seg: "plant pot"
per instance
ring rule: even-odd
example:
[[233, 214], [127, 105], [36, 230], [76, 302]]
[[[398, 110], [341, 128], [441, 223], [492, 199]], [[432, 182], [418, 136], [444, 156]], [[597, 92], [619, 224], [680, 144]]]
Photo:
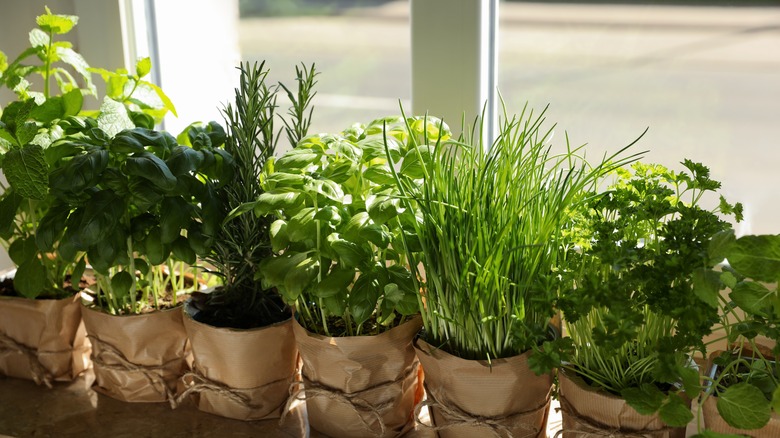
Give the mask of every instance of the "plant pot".
[[313, 429], [333, 437], [345, 438], [382, 437], [395, 437], [414, 427], [414, 406], [422, 396], [420, 384], [420, 367], [411, 342], [421, 326], [421, 319], [417, 317], [386, 332], [372, 336], [328, 337], [309, 332], [294, 320], [293, 326], [296, 340], [302, 359], [303, 397], [306, 401], [309, 423]]
[[469, 360], [458, 358], [419, 339], [414, 343], [425, 373], [425, 388], [429, 399], [422, 404], [429, 407], [433, 427], [442, 438], [481, 437], [541, 438], [546, 437], [546, 424], [549, 411], [552, 382], [552, 374], [537, 375], [528, 367], [529, 352], [513, 357], [493, 360], [489, 363], [485, 360]]
[[255, 420], [280, 418], [288, 398], [290, 385], [295, 379], [298, 354], [292, 330], [292, 318], [269, 326], [252, 329], [241, 329], [221, 328], [198, 322], [193, 317], [197, 311], [188, 301], [184, 308], [184, 325], [192, 346], [194, 359], [192, 372], [186, 374], [182, 380], [186, 388], [179, 401], [193, 393], [196, 406], [202, 411], [229, 418], [244, 420]]
[[[90, 350], [81, 316], [81, 307], [79, 295], [61, 299], [42, 299], [36, 300], [18, 297], [0, 296], [0, 374], [12, 377], [34, 380], [38, 384], [43, 383], [50, 387], [53, 381], [70, 381], [88, 368]], [[13, 270], [0, 274], [0, 279], [13, 275]]]
[[187, 338], [182, 322], [181, 311], [178, 307], [145, 314], [116, 316], [108, 314], [92, 307], [83, 306], [83, 317], [89, 337], [92, 343], [92, 356], [96, 381], [93, 389], [116, 399], [129, 402], [160, 402], [167, 401], [173, 405], [178, 380], [187, 369]]
[[[717, 396], [711, 395], [706, 398], [702, 406], [702, 415], [704, 420], [704, 424], [707, 430], [725, 434], [732, 434], [758, 438], [765, 437], [780, 437], [780, 416], [773, 412], [769, 421], [763, 428], [750, 430], [744, 429], [740, 429], [730, 426], [720, 414], [717, 408]], [[715, 351], [710, 355], [707, 366], [707, 375], [714, 379], [718, 371], [717, 367], [714, 363], [714, 359], [726, 352], [723, 351]], [[771, 350], [767, 348], [762, 348], [766, 357], [771, 357]]]
[[639, 414], [622, 398], [605, 392], [589, 386], [580, 378], [562, 370], [558, 375], [559, 379], [559, 398], [561, 405], [563, 425], [563, 438], [578, 438], [582, 436], [642, 436], [650, 438], [684, 438], [686, 433], [686, 427], [669, 427], [661, 420], [658, 414], [650, 416]]

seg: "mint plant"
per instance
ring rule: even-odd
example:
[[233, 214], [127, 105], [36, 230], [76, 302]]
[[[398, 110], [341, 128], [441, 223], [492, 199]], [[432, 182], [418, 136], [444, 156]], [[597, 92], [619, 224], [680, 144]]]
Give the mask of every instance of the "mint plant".
[[[305, 137], [290, 151], [268, 166], [263, 181], [265, 191], [251, 206], [259, 217], [273, 213], [278, 219], [270, 225], [271, 245], [278, 256], [264, 260], [259, 266], [259, 274], [264, 283], [277, 289], [287, 303], [295, 305], [301, 324], [311, 331], [328, 336], [347, 336], [376, 334], [398, 325], [419, 311], [417, 290], [404, 251], [404, 222], [409, 228], [416, 219], [413, 211], [403, 206], [390, 168], [405, 155], [417, 157], [416, 144], [423, 146], [419, 135], [423, 125], [438, 126], [438, 119], [387, 117], [365, 125], [355, 124], [339, 134], [322, 134]], [[414, 172], [411, 158], [401, 166], [401, 172]], [[385, 155], [384, 142], [389, 144], [390, 159]], [[450, 135], [445, 126], [440, 135], [446, 139]]]
[[732, 227], [718, 215], [733, 216], [738, 222], [742, 217], [742, 206], [729, 204], [721, 195], [717, 208], [706, 210], [701, 205], [720, 188], [720, 183], [710, 178], [709, 168], [685, 159], [683, 171], [678, 173], [659, 165], [633, 164], [632, 170], [618, 169], [614, 184], [606, 191], [592, 194], [572, 233], [580, 237], [578, 251], [570, 253], [563, 272], [564, 284], [558, 304], [563, 311], [569, 338], [557, 341], [560, 350], [547, 343], [538, 353], [537, 362], [562, 360], [561, 367], [581, 377], [589, 384], [623, 397], [639, 413], [649, 415], [659, 412], [662, 420], [670, 426], [685, 426], [693, 417], [683, 395], [694, 396], [700, 392], [699, 372], [691, 366], [690, 356], [696, 351], [706, 352], [702, 339], [718, 321], [718, 277], [711, 270], [721, 260], [708, 253], [709, 239]]
[[[54, 144], [70, 134], [87, 128], [91, 124], [78, 115], [82, 109], [84, 97], [96, 94], [86, 63], [67, 41], [55, 41], [55, 36], [67, 34], [77, 23], [77, 17], [52, 14], [48, 7], [45, 14], [36, 18], [38, 26], [29, 33], [30, 47], [9, 63], [6, 55], [0, 51], [0, 86], [5, 86], [14, 91], [19, 99], [4, 106], [0, 118], [0, 167], [9, 185], [0, 184], [0, 240], [17, 268], [14, 280], [14, 290], [27, 298], [46, 297], [59, 297], [73, 292], [63, 290], [70, 275], [77, 290], [83, 267], [74, 257], [53, 257], [49, 248], [37, 246], [36, 236], [40, 228], [47, 225], [44, 219], [51, 209], [60, 208], [49, 193], [49, 177], [56, 154]], [[43, 91], [35, 91], [30, 80], [38, 75], [43, 83]], [[55, 81], [59, 94], [54, 93], [51, 84]], [[37, 59], [39, 64], [26, 64], [30, 59]]]
[[[729, 288], [728, 298], [721, 297], [722, 321], [730, 348], [713, 361], [718, 371], [713, 375], [705, 376], [708, 388], [700, 401], [700, 407], [708, 397], [717, 396], [717, 410], [728, 424], [739, 429], [758, 429], [766, 425], [774, 412], [780, 412], [780, 367], [776, 359], [780, 354], [777, 342], [780, 335], [780, 235], [748, 235], [737, 238], [731, 229], [718, 234], [711, 242], [709, 248], [712, 258], [726, 258], [727, 263], [718, 274], [723, 289]], [[762, 336], [770, 341], [770, 345], [762, 346], [758, 336]]]

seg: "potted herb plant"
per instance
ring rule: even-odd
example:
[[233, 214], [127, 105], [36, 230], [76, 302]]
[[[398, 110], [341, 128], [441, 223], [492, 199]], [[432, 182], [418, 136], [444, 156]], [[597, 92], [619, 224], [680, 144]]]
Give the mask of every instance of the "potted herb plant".
[[[48, 231], [46, 241], [58, 242], [57, 252], [66, 257], [83, 252], [80, 263], [88, 262], [97, 276], [92, 303], [84, 307], [83, 316], [92, 345], [97, 390], [124, 401], [168, 401], [174, 405], [177, 381], [186, 369], [186, 335], [179, 309], [173, 309], [183, 301], [179, 296], [189, 266], [196, 265], [196, 254], [206, 252], [207, 242], [199, 230], [217, 227], [222, 218], [208, 209], [215, 201], [215, 188], [232, 175], [232, 159], [220, 146], [226, 136], [217, 123], [208, 124], [210, 134], [198, 137], [189, 145], [181, 145], [170, 133], [153, 130], [154, 117], [143, 114], [143, 100], [128, 98], [122, 103], [106, 96], [92, 128], [59, 144], [54, 158], [57, 168], [49, 177], [51, 193], [63, 208], [50, 211], [44, 219], [53, 225]], [[132, 83], [140, 84], [151, 68], [147, 58], [138, 62], [135, 74], [116, 72]], [[198, 283], [191, 277], [189, 289]]]
[[[290, 384], [295, 380], [298, 354], [293, 335], [291, 311], [274, 289], [264, 286], [256, 276], [259, 265], [272, 255], [270, 238], [272, 219], [242, 213], [244, 206], [262, 196], [261, 178], [278, 141], [275, 125], [278, 87], [266, 85], [268, 71], [263, 64], [248, 64], [241, 65], [239, 86], [235, 89], [235, 100], [223, 110], [228, 130], [224, 149], [233, 156], [235, 163], [235, 178], [214, 190], [214, 204], [208, 208], [227, 217], [215, 227], [198, 231], [214, 244], [204, 258], [213, 267], [212, 272], [221, 278], [223, 284], [207, 293], [196, 294], [185, 310], [184, 322], [192, 346], [194, 358], [193, 371], [184, 376], [185, 390], [180, 399], [195, 395], [195, 402], [200, 410], [235, 419], [252, 420], [280, 418], [288, 397]], [[298, 92], [288, 94], [293, 102], [291, 121], [286, 121], [289, 140], [294, 143], [307, 132], [312, 110], [306, 112], [311, 100], [316, 73], [313, 67], [298, 69]]]
[[[54, 39], [67, 33], [77, 24], [77, 17], [53, 14], [47, 8], [46, 13], [36, 18], [38, 26], [29, 33], [30, 47], [9, 63], [5, 54], [0, 51], [0, 85], [13, 89], [19, 99], [0, 109], [0, 166], [8, 184], [0, 184], [0, 242], [8, 252], [17, 269], [1, 274], [0, 282], [0, 374], [34, 380], [49, 386], [56, 380], [70, 380], [88, 367], [89, 348], [82, 323], [78, 292], [82, 285], [83, 263], [78, 263], [73, 254], [66, 256], [56, 253], [46, 241], [46, 233], [54, 225], [48, 220], [50, 211], [62, 209], [49, 192], [48, 181], [50, 175], [56, 168], [52, 161], [57, 149], [53, 144], [85, 127], [90, 120], [80, 115], [85, 96], [96, 95], [85, 60], [66, 42]], [[39, 75], [43, 82], [43, 91], [36, 91], [28, 79]]]
[[564, 276], [570, 285], [563, 288], [560, 303], [569, 337], [559, 341], [565, 345], [559, 376], [564, 435], [613, 431], [629, 434], [650, 434], [661, 437], [684, 437], [686, 425], [693, 419], [689, 402], [701, 389], [698, 370], [692, 360], [693, 352], [705, 350], [703, 339], [718, 320], [718, 280], [710, 269], [720, 261], [709, 256], [707, 249], [710, 239], [718, 233], [732, 227], [717, 214], [730, 215], [741, 221], [741, 205], [731, 205], [721, 197], [718, 206], [711, 211], [701, 207], [720, 186], [704, 165], [685, 159], [683, 172], [674, 172], [660, 165], [633, 163], [631, 171], [619, 168], [614, 184], [604, 192], [591, 196], [575, 232], [581, 233], [580, 250], [569, 255]]
[[778, 311], [778, 283], [780, 279], [780, 235], [748, 235], [736, 238], [733, 231], [729, 230], [719, 234], [709, 243], [713, 258], [725, 258], [728, 263], [719, 274], [722, 286], [729, 290], [728, 299], [721, 297], [723, 325], [730, 346], [728, 350], [712, 353], [705, 375], [705, 390], [699, 401], [699, 413], [707, 430], [755, 437], [774, 436], [780, 434], [780, 418], [778, 412], [780, 369], [776, 359], [780, 351], [777, 342], [780, 332], [780, 317]]
[[[414, 155], [410, 145], [425, 146], [421, 132], [426, 124], [437, 133], [432, 137], [447, 139], [450, 134], [445, 126], [440, 133], [438, 119], [387, 117], [365, 125], [356, 124], [339, 134], [321, 134], [305, 137], [290, 151], [272, 163], [264, 180], [265, 191], [253, 205], [256, 214], [274, 213], [278, 218], [270, 227], [272, 247], [279, 255], [260, 263], [260, 275], [264, 282], [276, 288], [287, 303], [295, 306], [296, 316], [293, 326], [302, 361], [302, 386], [296, 396], [306, 400], [309, 421], [312, 427], [332, 437], [396, 436], [414, 426], [412, 410], [421, 393], [418, 381], [419, 367], [411, 341], [420, 328], [418, 296], [403, 248], [404, 230], [401, 224], [416, 222], [413, 210], [402, 207], [390, 168], [405, 155]], [[400, 171], [412, 171], [411, 158]], [[390, 152], [390, 159], [385, 152], [385, 142]]]
[[503, 117], [496, 140], [487, 150], [480, 128], [465, 133], [458, 141], [439, 141], [433, 146], [417, 148], [417, 162], [423, 164], [416, 173], [396, 172], [397, 184], [410, 205], [416, 203], [422, 213], [421, 219], [410, 230], [419, 240], [421, 255], [416, 255], [407, 240], [406, 251], [413, 267], [422, 266], [426, 280], [422, 287], [421, 308], [424, 327], [415, 345], [424, 369], [428, 401], [421, 405], [430, 407], [432, 421], [441, 436], [544, 436], [553, 379], [550, 371], [536, 375], [528, 362], [533, 348], [555, 336], [551, 323], [555, 315], [556, 269], [564, 256], [564, 234], [573, 212], [584, 202], [584, 194], [606, 171], [624, 161], [590, 166], [578, 157], [580, 149], [569, 149], [561, 155], [552, 154], [549, 142], [553, 130], [544, 128], [544, 115], [525, 110], [519, 116]]

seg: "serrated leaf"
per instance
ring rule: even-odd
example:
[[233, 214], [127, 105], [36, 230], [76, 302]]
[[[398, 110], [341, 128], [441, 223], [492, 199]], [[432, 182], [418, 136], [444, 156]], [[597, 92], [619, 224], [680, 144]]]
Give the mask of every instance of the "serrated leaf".
[[733, 427], [741, 429], [757, 429], [762, 427], [768, 423], [771, 416], [770, 404], [759, 389], [745, 382], [741, 382], [730, 386], [722, 393], [718, 396], [717, 403], [717, 407], [718, 411], [725, 421]]
[[730, 298], [742, 309], [747, 312], [753, 314], [764, 314], [770, 299], [774, 294], [762, 284], [754, 282], [740, 282], [735, 286], [730, 294]]
[[126, 129], [131, 129], [135, 127], [127, 112], [126, 106], [108, 97], [105, 97], [99, 111], [101, 111], [97, 119], [98, 126], [109, 138], [113, 138], [118, 133]]
[[720, 281], [727, 287], [732, 289], [736, 287], [737, 281], [736, 277], [731, 273], [733, 272], [725, 271], [720, 274]]
[[32, 47], [37, 48], [39, 47], [43, 49], [47, 48], [49, 46], [51, 39], [47, 33], [39, 29], [32, 29], [29, 34], [28, 37], [29, 42]]
[[670, 394], [665, 404], [660, 408], [659, 413], [660, 418], [668, 425], [674, 427], [685, 427], [694, 417], [691, 411], [690, 405], [686, 405], [681, 397], [674, 394]]
[[685, 392], [690, 395], [693, 396], [697, 394], [701, 391], [700, 376], [699, 372], [697, 369], [686, 367], [682, 367], [677, 371], [679, 371], [682, 381]]
[[639, 413], [643, 415], [653, 415], [660, 409], [665, 399], [665, 394], [653, 385], [648, 383], [644, 383], [638, 388], [627, 388], [621, 391], [621, 395], [631, 407], [635, 409]]
[[780, 235], [749, 235], [739, 238], [728, 253], [728, 263], [739, 273], [756, 281], [773, 282], [777, 281], [780, 274]]
[[81, 55], [70, 48], [58, 46], [56, 52], [59, 58], [64, 62], [72, 66], [82, 77], [85, 83], [86, 89], [91, 95], [96, 95], [96, 90], [89, 70], [89, 66], [86, 61]]
[[37, 200], [41, 200], [45, 198], [48, 192], [48, 166], [46, 163], [43, 148], [38, 145], [29, 144], [20, 149], [13, 149], [6, 154], [3, 161], [3, 171], [8, 182], [13, 189], [22, 197]]
[[73, 15], [64, 15], [52, 14], [50, 10], [47, 9], [47, 13], [36, 17], [36, 21], [38, 26], [45, 31], [57, 34], [67, 34], [78, 22], [78, 17]]

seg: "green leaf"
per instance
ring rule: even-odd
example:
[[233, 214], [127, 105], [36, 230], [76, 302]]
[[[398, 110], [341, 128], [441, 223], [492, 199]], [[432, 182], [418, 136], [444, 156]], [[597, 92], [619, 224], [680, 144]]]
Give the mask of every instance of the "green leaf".
[[37, 258], [37, 248], [35, 242], [34, 236], [28, 236], [30, 237], [19, 238], [15, 239], [8, 248], [8, 254], [10, 259], [18, 266]]
[[64, 62], [72, 66], [82, 77], [89, 93], [93, 95], [97, 95], [95, 87], [92, 81], [91, 73], [89, 71], [89, 66], [83, 57], [78, 53], [68, 47], [56, 46], [56, 55]]
[[664, 393], [659, 390], [656, 386], [648, 383], [644, 383], [638, 388], [626, 388], [621, 391], [621, 395], [631, 407], [635, 409], [639, 413], [643, 415], [653, 415], [660, 409], [666, 397]]
[[67, 34], [78, 22], [78, 17], [73, 15], [62, 15], [52, 14], [47, 6], [46, 11], [47, 13], [36, 18], [37, 25], [46, 32], [51, 32], [55, 34]]
[[27, 37], [32, 48], [42, 48], [38, 52], [42, 57], [46, 57], [46, 48], [50, 45], [51, 39], [47, 33], [39, 29], [32, 29]]
[[70, 212], [70, 208], [67, 205], [51, 206], [44, 216], [40, 220], [38, 227], [35, 234], [35, 241], [39, 250], [46, 252], [51, 252], [54, 248], [55, 243], [61, 236], [64, 231], [67, 218]]
[[187, 146], [176, 146], [170, 156], [166, 161], [168, 167], [174, 176], [180, 176], [194, 172], [199, 169], [204, 160], [203, 153], [195, 150]]
[[86, 257], [81, 257], [76, 264], [73, 269], [71, 273], [71, 281], [73, 289], [79, 290], [79, 283], [83, 276], [86, 269]]
[[682, 367], [678, 369], [682, 380], [684, 390], [688, 394], [693, 397], [701, 392], [700, 375], [698, 370], [693, 368], [686, 367]]
[[38, 132], [40, 128], [36, 123], [32, 122], [25, 122], [17, 125], [16, 135], [19, 144], [23, 146], [28, 144], [34, 139]]
[[76, 116], [81, 111], [83, 104], [83, 95], [80, 89], [74, 89], [62, 95], [62, 104], [64, 111], [63, 117], [72, 116]]
[[[258, 269], [261, 279], [268, 285], [276, 287], [283, 286], [286, 276], [291, 269], [303, 261], [307, 257], [305, 253], [294, 253], [289, 251], [277, 257], [264, 258], [258, 265]], [[293, 296], [284, 291], [280, 291], [287, 302], [291, 302], [297, 299], [297, 295]]]
[[254, 208], [255, 214], [258, 216], [263, 216], [268, 214], [273, 211], [280, 210], [290, 210], [295, 208], [302, 203], [303, 199], [301, 193], [295, 192], [272, 190], [261, 194], [258, 198]]
[[[43, 104], [35, 106], [30, 114], [30, 118], [47, 124], [53, 121], [53, 120], [63, 118], [65, 114], [63, 99], [60, 97], [53, 97], [46, 100]], [[36, 125], [36, 132], [38, 129]]]
[[716, 272], [705, 268], [695, 269], [692, 275], [693, 285], [693, 292], [703, 302], [714, 308], [718, 308], [718, 302], [720, 291], [720, 275]]
[[169, 246], [162, 243], [160, 236], [160, 229], [156, 227], [151, 230], [144, 241], [147, 259], [151, 265], [158, 265], [163, 263], [168, 259], [171, 250]]
[[20, 265], [15, 274], [13, 282], [15, 290], [21, 295], [27, 298], [34, 299], [43, 292], [46, 287], [46, 271], [44, 266], [36, 257]]
[[120, 271], [115, 274], [111, 279], [111, 286], [112, 292], [116, 297], [121, 298], [128, 296], [131, 291], [133, 284], [133, 277], [129, 272], [125, 271]]
[[766, 425], [771, 417], [771, 410], [769, 402], [764, 396], [761, 390], [750, 384], [745, 382], [741, 382], [730, 386], [722, 393], [718, 396], [717, 403], [717, 407], [718, 411], [725, 421], [733, 427], [741, 429], [757, 429]]
[[79, 228], [76, 232], [78, 237], [76, 241], [78, 248], [85, 249], [96, 244], [114, 232], [114, 228], [121, 219], [125, 213], [125, 206], [121, 199], [109, 190], [103, 190], [94, 194], [86, 205], [83, 211], [83, 217]]
[[171, 243], [179, 237], [182, 231], [188, 227], [191, 220], [190, 214], [191, 212], [191, 206], [180, 197], [166, 197], [162, 202], [160, 210], [160, 229], [161, 233], [160, 237], [163, 244]]
[[400, 214], [405, 210], [401, 206], [400, 199], [382, 195], [369, 195], [366, 199], [366, 208], [372, 220], [377, 224], [383, 224]]
[[314, 208], [304, 208], [289, 220], [287, 226], [287, 232], [291, 242], [300, 242], [308, 239], [312, 240], [316, 238], [317, 223], [314, 218], [316, 211]]
[[153, 183], [162, 190], [167, 191], [174, 189], [176, 187], [177, 179], [171, 172], [163, 160], [151, 153], [147, 152], [143, 152], [127, 158], [125, 165], [127, 174], [137, 176], [145, 179]]
[[100, 113], [97, 119], [99, 128], [107, 134], [111, 139], [120, 132], [126, 129], [131, 129], [135, 127], [127, 112], [126, 108], [123, 104], [112, 99], [106, 96], [100, 108]]
[[340, 261], [344, 266], [353, 267], [357, 267], [372, 260], [371, 253], [361, 246], [353, 242], [342, 239], [338, 233], [332, 233], [326, 238], [332, 250], [338, 255]]
[[174, 116], [178, 117], [176, 110], [174, 105], [168, 96], [164, 93], [162, 89], [156, 85], [148, 82], [142, 81], [141, 84], [147, 86], [152, 89], [163, 103], [163, 107], [171, 112]]
[[287, 225], [286, 221], [280, 219], [273, 222], [269, 228], [269, 233], [272, 246], [272, 250], [277, 253], [285, 249], [290, 243], [288, 234], [287, 233]]
[[187, 264], [192, 265], [196, 263], [196, 253], [191, 247], [189, 243], [187, 238], [183, 236], [179, 236], [172, 244], [172, 252], [175, 258], [182, 261]]
[[43, 148], [37, 145], [29, 144], [20, 149], [13, 149], [6, 154], [3, 161], [3, 171], [8, 182], [13, 189], [22, 197], [37, 200], [41, 200], [45, 198], [48, 192], [48, 166], [46, 163]]
[[727, 287], [733, 289], [737, 284], [737, 280], [733, 273], [728, 271], [725, 271], [721, 273], [720, 277], [720, 281]]
[[292, 149], [277, 160], [275, 161], [274, 165], [276, 172], [282, 172], [295, 173], [291, 171], [297, 171], [318, 163], [320, 160], [320, 155], [310, 150]]
[[136, 64], [136, 75], [140, 78], [142, 78], [148, 74], [151, 70], [152, 65], [149, 57], [145, 57], [139, 59]]
[[773, 293], [762, 284], [754, 282], [739, 282], [730, 294], [731, 299], [742, 309], [747, 312], [753, 314], [764, 314], [766, 309], [770, 302]]
[[377, 304], [381, 289], [373, 280], [370, 276], [364, 273], [356, 281], [350, 293], [348, 301], [350, 311], [357, 325], [360, 325], [369, 319], [376, 309]]
[[22, 201], [21, 197], [11, 190], [0, 195], [0, 237], [10, 235], [13, 231], [13, 226], [17, 211]]
[[739, 273], [756, 281], [773, 282], [777, 281], [780, 276], [780, 235], [750, 235], [739, 238], [731, 249], [728, 254], [728, 263]]
[[349, 286], [355, 278], [356, 271], [351, 268], [344, 268], [336, 266], [317, 284], [313, 291], [314, 295], [320, 298], [327, 298], [340, 295], [342, 300], [346, 298]]
[[317, 276], [319, 269], [319, 262], [311, 257], [309, 257], [302, 260], [290, 268], [284, 278], [284, 287], [289, 295], [297, 297], [302, 293]]
[[101, 149], [96, 149], [84, 154], [75, 156], [62, 167], [53, 171], [50, 179], [51, 183], [51, 187], [58, 191], [67, 191], [73, 193], [80, 193], [88, 187], [94, 186], [100, 179], [102, 174], [108, 165], [109, 155], [108, 151]]
[[144, 144], [134, 136], [132, 130], [124, 130], [115, 135], [111, 141], [109, 147], [110, 151], [117, 154], [128, 154], [145, 152]]
[[675, 394], [670, 394], [665, 404], [660, 408], [659, 413], [660, 418], [668, 425], [674, 427], [685, 427], [694, 417], [691, 411], [690, 402], [687, 406], [682, 398]]

